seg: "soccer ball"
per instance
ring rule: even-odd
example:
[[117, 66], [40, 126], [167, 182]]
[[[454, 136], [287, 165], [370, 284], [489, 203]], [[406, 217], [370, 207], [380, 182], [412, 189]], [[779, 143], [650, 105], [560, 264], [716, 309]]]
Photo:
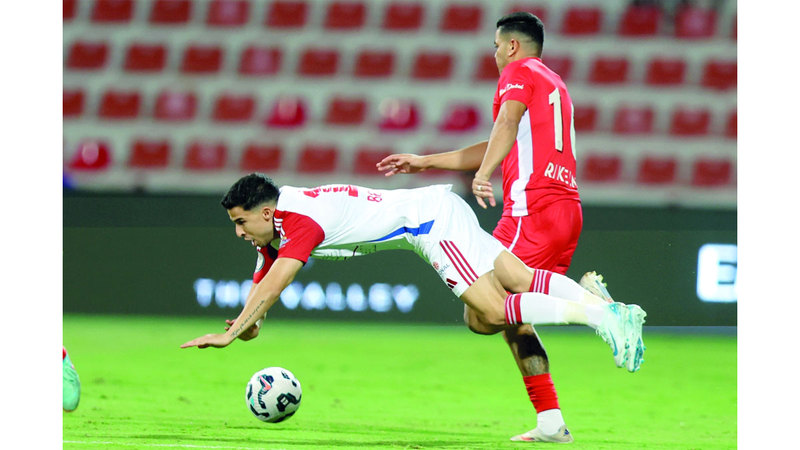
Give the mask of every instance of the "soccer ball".
[[264, 422], [276, 423], [288, 419], [299, 409], [302, 393], [300, 383], [294, 375], [289, 370], [279, 367], [267, 367], [255, 373], [251, 378], [246, 387], [246, 404], [255, 417]]

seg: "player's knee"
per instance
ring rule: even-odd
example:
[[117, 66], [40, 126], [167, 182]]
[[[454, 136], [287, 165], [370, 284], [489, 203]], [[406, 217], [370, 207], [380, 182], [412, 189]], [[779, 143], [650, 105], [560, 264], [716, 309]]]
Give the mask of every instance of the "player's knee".
[[472, 332], [477, 334], [486, 335], [496, 334], [504, 328], [502, 327], [494, 326], [486, 323], [472, 310], [468, 307], [465, 307], [464, 318], [465, 323]]

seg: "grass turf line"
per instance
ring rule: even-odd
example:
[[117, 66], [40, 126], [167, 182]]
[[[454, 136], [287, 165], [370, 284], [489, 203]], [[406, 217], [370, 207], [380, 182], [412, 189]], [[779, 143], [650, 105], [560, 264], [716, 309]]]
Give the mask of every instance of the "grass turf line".
[[[520, 375], [501, 336], [474, 336], [464, 327], [427, 325], [290, 321], [268, 320], [259, 338], [250, 342], [236, 342], [225, 349], [178, 349], [179, 345], [197, 336], [224, 329], [223, 319], [64, 315], [64, 340], [81, 378], [83, 392], [78, 410], [63, 415], [63, 448], [518, 448], [527, 444], [508, 442], [510, 436], [535, 427], [535, 414], [522, 385]], [[611, 449], [736, 448], [736, 336], [648, 333], [645, 327], [646, 360], [641, 371], [633, 375], [615, 367], [609, 347], [587, 327], [538, 327], [549, 357], [562, 411], [575, 440], [573, 448]], [[245, 383], [256, 370], [273, 365], [286, 367], [297, 376], [303, 387], [303, 401], [295, 417], [278, 424], [265, 424], [252, 417], [244, 402]]]

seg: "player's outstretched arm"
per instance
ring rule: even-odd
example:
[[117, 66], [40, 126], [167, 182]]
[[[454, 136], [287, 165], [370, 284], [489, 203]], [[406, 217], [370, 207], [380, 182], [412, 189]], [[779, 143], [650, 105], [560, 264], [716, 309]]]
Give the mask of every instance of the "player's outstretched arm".
[[483, 159], [480, 164], [472, 183], [472, 189], [478, 203], [482, 208], [486, 209], [484, 198], [488, 200], [491, 206], [496, 205], [491, 184], [489, 180], [494, 171], [509, 153], [516, 139], [520, 121], [527, 108], [524, 103], [514, 100], [507, 100], [501, 106], [497, 118], [494, 123]]
[[274, 304], [278, 299], [281, 293], [292, 281], [303, 265], [301, 261], [291, 258], [278, 258], [273, 264], [264, 278], [251, 289], [244, 308], [235, 321], [230, 325], [225, 333], [217, 334], [208, 334], [184, 343], [181, 348], [195, 347], [202, 348], [213, 347], [220, 348], [224, 347], [243, 334], [249, 332]]
[[412, 154], [395, 154], [388, 156], [376, 164], [376, 168], [387, 176], [398, 174], [411, 174], [430, 169], [438, 169], [460, 171], [475, 170], [479, 168], [489, 141], [484, 141], [453, 151], [421, 156]]

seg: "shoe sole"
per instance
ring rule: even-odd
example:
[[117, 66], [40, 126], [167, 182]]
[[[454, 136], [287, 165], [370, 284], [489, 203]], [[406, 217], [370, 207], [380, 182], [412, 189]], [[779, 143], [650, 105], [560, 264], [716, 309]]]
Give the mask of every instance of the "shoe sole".
[[588, 272], [580, 279], [579, 285], [590, 292], [594, 295], [599, 297], [609, 303], [613, 303], [614, 301], [604, 284], [599, 280], [603, 277], [593, 272]]
[[626, 369], [632, 373], [640, 370], [641, 366], [644, 361], [643, 355], [646, 348], [643, 343], [642, 334], [642, 326], [645, 322], [646, 312], [636, 304], [628, 306], [629, 315], [628, 320], [628, 325], [632, 328], [631, 341], [632, 345], [628, 345], [626, 357]]

